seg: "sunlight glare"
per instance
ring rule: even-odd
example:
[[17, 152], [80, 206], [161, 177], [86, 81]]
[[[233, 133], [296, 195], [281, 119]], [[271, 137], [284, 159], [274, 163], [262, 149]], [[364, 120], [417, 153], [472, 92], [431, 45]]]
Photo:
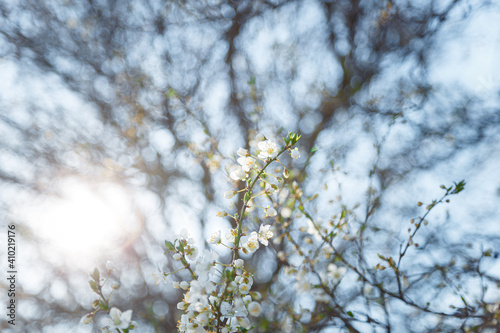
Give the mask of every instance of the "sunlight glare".
[[34, 231], [42, 242], [42, 250], [52, 260], [63, 261], [69, 266], [91, 267], [99, 257], [105, 260], [118, 251], [129, 241], [134, 238], [140, 226], [137, 215], [133, 211], [130, 197], [123, 187], [114, 183], [87, 183], [75, 177], [61, 181], [60, 186], [61, 196], [46, 198], [34, 208], [29, 219]]

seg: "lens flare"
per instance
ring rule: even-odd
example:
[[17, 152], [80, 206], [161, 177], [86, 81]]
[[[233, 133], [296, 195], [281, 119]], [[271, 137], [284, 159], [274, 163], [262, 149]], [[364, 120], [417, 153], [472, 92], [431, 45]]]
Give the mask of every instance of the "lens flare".
[[100, 257], [104, 260], [108, 259], [136, 236], [141, 224], [137, 214], [133, 210], [132, 199], [126, 190], [121, 186], [115, 183], [106, 182], [102, 183], [89, 183], [77, 178], [70, 178], [59, 182], [59, 196], [52, 196], [39, 200], [27, 214], [28, 223], [41, 245], [40, 251], [44, 252], [44, 256], [70, 266], [77, 266], [81, 268], [91, 267]]

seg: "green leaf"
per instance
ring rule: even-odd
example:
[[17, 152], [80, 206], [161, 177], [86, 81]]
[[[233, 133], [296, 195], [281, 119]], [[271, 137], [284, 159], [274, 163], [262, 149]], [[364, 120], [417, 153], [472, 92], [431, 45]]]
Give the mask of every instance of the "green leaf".
[[291, 138], [292, 145], [294, 145], [298, 142], [301, 137], [298, 133], [295, 133]]
[[172, 88], [169, 88], [167, 95], [169, 97], [176, 97], [178, 96], [176, 91]]
[[233, 274], [232, 270], [228, 269], [225, 271], [225, 275], [228, 280], [232, 281], [233, 279]]
[[165, 242], [165, 246], [168, 247], [166, 248], [172, 251], [176, 251], [175, 250], [174, 244], [169, 241], [166, 240]]
[[286, 145], [288, 145], [290, 141], [290, 134], [289, 132], [288, 136], [284, 137], [284, 142], [285, 140]]
[[347, 314], [348, 316], [353, 317], [354, 317], [353, 313], [350, 311], [348, 311]]
[[91, 288], [94, 292], [98, 293], [99, 289], [98, 286], [96, 282], [92, 280], [90, 280], [89, 283]]
[[96, 268], [94, 268], [94, 270], [92, 274], [91, 273], [91, 278], [96, 282], [98, 283], [100, 279], [100, 273], [98, 269]]
[[452, 194], [457, 194], [463, 190], [465, 186], [465, 180], [460, 181], [457, 185], [457, 183], [454, 183], [455, 187], [451, 193]]
[[102, 300], [99, 300], [99, 308], [105, 311], [109, 310], [109, 307], [107, 303]]

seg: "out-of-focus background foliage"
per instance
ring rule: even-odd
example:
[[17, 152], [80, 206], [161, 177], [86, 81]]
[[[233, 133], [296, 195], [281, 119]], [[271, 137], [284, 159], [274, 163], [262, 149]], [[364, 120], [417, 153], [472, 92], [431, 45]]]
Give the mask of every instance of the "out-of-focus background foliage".
[[[460, 308], [462, 293], [476, 300], [472, 308], [499, 301], [498, 282], [500, 267], [495, 261], [498, 245], [500, 129], [499, 94], [500, 10], [492, 1], [398, 1], [277, 1], [45, 0], [0, 1], [0, 219], [17, 225], [18, 257], [18, 332], [98, 332], [99, 328], [79, 324], [79, 319], [89, 310], [92, 297], [87, 280], [93, 265], [101, 266], [110, 258], [116, 266], [113, 278], [122, 284], [111, 302], [124, 310], [133, 309], [140, 332], [174, 332], [179, 294], [167, 284], [156, 285], [152, 274], [173, 264], [164, 255], [163, 242], [186, 228], [200, 244], [212, 232], [230, 223], [214, 216], [219, 209], [231, 210], [221, 193], [232, 186], [227, 177], [227, 168], [235, 151], [259, 133], [277, 139], [288, 131], [299, 131], [302, 156], [294, 165], [304, 176], [304, 190], [308, 196], [321, 191], [318, 216], [331, 199], [343, 207], [354, 207], [359, 221], [369, 221], [371, 246], [362, 250], [368, 262], [376, 263], [376, 253], [396, 254], [407, 233], [410, 219], [423, 214], [416, 201], [428, 202], [441, 194], [439, 186], [466, 178], [468, 188], [429, 218], [429, 226], [421, 234], [424, 255], [414, 257], [412, 274], [430, 273], [425, 279], [409, 278], [417, 285], [411, 297], [422, 302], [441, 299]], [[430, 319], [395, 302], [389, 317], [396, 332], [461, 329], [464, 320], [457, 316], [451, 321]], [[280, 267], [272, 248], [265, 250], [252, 262], [258, 273], [271, 266], [271, 271], [256, 276], [256, 289], [266, 288]], [[354, 295], [346, 295], [342, 308], [350, 301], [362, 306]], [[474, 261], [490, 248], [492, 257]], [[13, 331], [2, 319], [1, 331]], [[453, 313], [454, 309], [442, 308], [436, 307], [440, 312]], [[481, 295], [481, 286], [488, 284], [489, 290]]]

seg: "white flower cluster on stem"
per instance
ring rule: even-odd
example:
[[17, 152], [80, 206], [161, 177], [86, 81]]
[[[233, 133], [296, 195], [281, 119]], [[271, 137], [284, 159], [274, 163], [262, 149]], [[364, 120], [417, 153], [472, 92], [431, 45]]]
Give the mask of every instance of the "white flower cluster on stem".
[[[189, 238], [184, 235], [172, 243], [166, 241], [166, 246], [172, 253], [174, 259], [182, 264], [192, 277], [191, 281], [174, 281], [172, 286], [185, 291], [183, 299], [176, 307], [183, 312], [178, 324], [179, 332], [196, 333], [211, 332], [224, 333], [246, 331], [254, 328], [250, 318], [259, 316], [262, 312], [261, 293], [251, 291], [253, 283], [253, 275], [245, 269], [245, 261], [239, 257], [240, 252], [249, 255], [255, 253], [261, 245], [268, 246], [270, 240], [274, 235], [271, 224], [262, 222], [258, 231], [244, 232], [243, 226], [248, 208], [258, 208], [256, 201], [268, 201], [262, 208], [263, 218], [274, 219], [277, 215], [276, 205], [269, 201], [278, 186], [269, 182], [270, 176], [265, 169], [273, 162], [282, 163], [277, 159], [283, 152], [288, 151], [294, 160], [301, 155], [296, 148], [292, 150], [293, 145], [299, 140], [299, 136], [290, 134], [285, 146], [279, 149], [275, 142], [268, 140], [263, 140], [257, 143], [255, 155], [252, 155], [248, 149], [241, 148], [237, 150], [237, 166], [228, 174], [233, 181], [246, 181], [246, 187], [242, 190], [230, 189], [224, 192], [224, 197], [229, 200], [242, 191], [244, 195], [242, 210], [233, 216], [223, 211], [216, 215], [223, 217], [228, 216], [233, 219], [236, 227], [223, 233], [219, 230], [210, 235], [207, 242], [216, 246], [223, 246], [232, 250], [232, 257], [229, 263], [218, 262], [218, 257], [215, 252], [207, 250], [198, 258], [198, 251]], [[262, 192], [256, 193], [260, 185]], [[221, 238], [224, 233], [225, 239]]]

